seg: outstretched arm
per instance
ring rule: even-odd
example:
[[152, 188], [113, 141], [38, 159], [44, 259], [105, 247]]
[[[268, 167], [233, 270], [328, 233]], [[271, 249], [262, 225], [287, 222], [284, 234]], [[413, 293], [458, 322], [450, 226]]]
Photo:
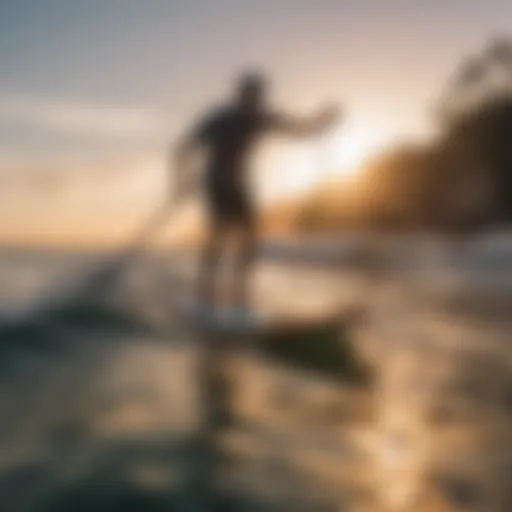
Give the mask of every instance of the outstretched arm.
[[270, 123], [272, 128], [277, 131], [284, 134], [301, 137], [308, 137], [320, 135], [333, 126], [339, 119], [341, 115], [338, 107], [327, 107], [312, 117], [300, 118], [291, 116], [287, 114], [278, 113], [273, 115]]

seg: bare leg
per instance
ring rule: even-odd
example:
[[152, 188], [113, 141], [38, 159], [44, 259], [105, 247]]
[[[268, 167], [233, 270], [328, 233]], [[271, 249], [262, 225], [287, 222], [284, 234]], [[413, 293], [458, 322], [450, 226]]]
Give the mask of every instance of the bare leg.
[[201, 305], [210, 308], [215, 305], [216, 291], [216, 283], [219, 265], [222, 253], [224, 235], [223, 230], [219, 226], [215, 226], [212, 230], [204, 247], [201, 256], [198, 283], [198, 299]]
[[233, 271], [233, 301], [237, 307], [246, 308], [250, 306], [250, 283], [256, 255], [257, 245], [257, 237], [256, 230], [252, 224], [248, 226], [244, 226], [240, 236], [238, 250], [235, 259]]

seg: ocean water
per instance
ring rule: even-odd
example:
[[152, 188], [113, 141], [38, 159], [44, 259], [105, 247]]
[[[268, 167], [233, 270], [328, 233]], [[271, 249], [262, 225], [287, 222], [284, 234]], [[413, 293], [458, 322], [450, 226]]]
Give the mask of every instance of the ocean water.
[[[418, 237], [400, 239], [282, 242], [266, 247], [254, 277], [255, 306], [276, 315], [304, 315], [357, 309], [359, 314], [349, 334], [374, 373], [373, 389], [362, 392], [249, 355], [242, 363], [238, 385], [239, 405], [250, 427], [227, 437], [229, 450], [237, 454], [229, 483], [243, 499], [243, 510], [455, 511], [462, 510], [509, 511], [512, 507], [509, 485], [512, 466], [512, 358], [510, 353], [512, 306], [512, 236], [502, 235], [462, 244]], [[2, 335], [0, 385], [0, 508], [6, 511], [49, 512], [71, 510], [208, 510], [195, 503], [189, 476], [197, 454], [192, 442], [201, 415], [197, 384], [197, 340], [192, 331], [173, 317], [170, 297], [191, 292], [196, 262], [195, 253], [144, 254], [109, 281], [103, 271], [113, 254], [4, 248], [0, 253], [0, 324]], [[39, 313], [64, 307], [76, 314], [63, 317]], [[128, 320], [141, 319], [141, 330]]]

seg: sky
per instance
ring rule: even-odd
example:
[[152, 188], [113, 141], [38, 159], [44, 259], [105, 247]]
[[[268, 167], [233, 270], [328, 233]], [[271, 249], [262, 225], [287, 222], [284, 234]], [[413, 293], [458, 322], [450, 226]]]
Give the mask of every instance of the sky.
[[329, 139], [304, 143], [271, 140], [255, 163], [263, 195], [304, 188], [335, 166], [352, 166], [366, 153], [397, 138], [420, 135], [430, 128], [429, 110], [459, 61], [480, 50], [490, 36], [506, 34], [512, 11], [510, 0], [217, 0], [0, 0], [0, 179], [12, 214], [22, 218], [48, 204], [47, 196], [26, 192], [36, 182], [69, 209], [89, 212], [108, 207], [124, 214], [136, 205], [149, 205], [165, 188], [164, 161], [169, 144], [199, 116], [201, 110], [229, 98], [234, 77], [245, 68], [264, 68], [270, 76], [272, 102], [292, 112], [308, 114], [327, 102], [341, 103], [347, 118]]

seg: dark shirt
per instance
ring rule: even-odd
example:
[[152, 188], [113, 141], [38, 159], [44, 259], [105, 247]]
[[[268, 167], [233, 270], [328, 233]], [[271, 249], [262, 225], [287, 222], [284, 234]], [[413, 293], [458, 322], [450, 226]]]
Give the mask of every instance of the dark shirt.
[[245, 179], [251, 154], [263, 134], [273, 128], [276, 123], [275, 116], [266, 112], [245, 112], [235, 108], [228, 107], [218, 110], [204, 120], [199, 126], [196, 132], [196, 137], [207, 150], [207, 173], [210, 179], [231, 182], [237, 182]]

